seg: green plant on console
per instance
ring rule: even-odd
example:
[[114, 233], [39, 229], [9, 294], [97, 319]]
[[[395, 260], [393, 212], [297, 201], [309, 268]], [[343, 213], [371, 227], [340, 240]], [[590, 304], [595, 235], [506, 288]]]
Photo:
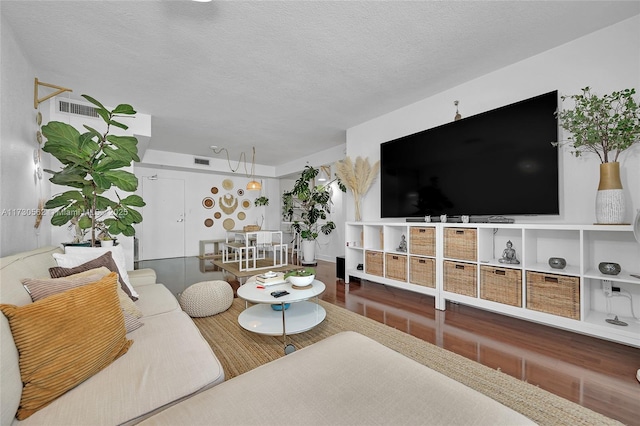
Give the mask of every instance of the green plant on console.
[[299, 276], [301, 277], [315, 275], [316, 273], [315, 269], [311, 267], [305, 267], [307, 268], [287, 272], [284, 276], [284, 280], [285, 279], [291, 276]]
[[346, 192], [346, 187], [337, 177], [325, 184], [314, 185], [314, 179], [319, 174], [319, 169], [307, 165], [295, 183], [293, 189], [283, 193], [283, 217], [289, 221], [293, 221], [292, 228], [299, 233], [302, 239], [312, 241], [316, 239], [320, 232], [328, 236], [336, 227], [333, 221], [320, 222], [327, 219], [327, 214], [330, 213], [331, 199], [330, 187], [333, 182], [337, 182], [341, 192]]
[[[573, 149], [572, 153], [576, 156], [589, 152], [596, 154], [602, 163], [617, 162], [619, 154], [636, 143], [640, 142], [640, 106], [633, 96], [636, 92], [634, 88], [617, 91], [601, 96], [593, 94], [590, 87], [582, 88], [582, 94], [567, 96], [561, 96], [562, 102], [570, 98], [574, 103], [574, 108], [560, 111], [557, 115], [563, 128], [573, 135], [568, 138], [568, 142]], [[557, 147], [560, 143], [554, 143]]]
[[46, 202], [45, 209], [59, 209], [52, 215], [51, 222], [53, 226], [62, 226], [70, 222], [75, 224], [77, 230], [84, 232], [90, 229], [92, 247], [96, 244], [96, 231], [105, 231], [112, 235], [134, 236], [135, 232], [133, 225], [142, 222], [142, 215], [132, 207], [143, 207], [145, 203], [141, 197], [133, 194], [122, 199], [116, 191], [114, 201], [103, 194], [112, 187], [128, 192], [134, 192], [138, 187], [138, 180], [134, 174], [121, 169], [139, 161], [136, 137], [130, 136], [119, 136], [110, 134], [111, 126], [126, 130], [128, 126], [115, 120], [119, 117], [132, 116], [137, 112], [128, 104], [120, 104], [114, 110], [109, 110], [96, 100], [87, 95], [81, 95], [96, 107], [96, 112], [106, 124], [106, 131], [102, 133], [87, 125], [83, 125], [87, 132], [82, 134], [70, 124], [53, 121], [42, 127], [42, 133], [48, 139], [42, 149], [52, 155], [63, 164], [60, 171], [45, 170], [53, 176], [49, 180], [55, 184], [75, 188], [55, 196]]

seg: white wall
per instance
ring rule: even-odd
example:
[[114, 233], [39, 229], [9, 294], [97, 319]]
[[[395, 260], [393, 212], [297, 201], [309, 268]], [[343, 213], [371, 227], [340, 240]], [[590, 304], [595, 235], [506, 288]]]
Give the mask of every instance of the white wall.
[[[0, 176], [1, 185], [0, 190], [0, 231], [1, 235], [0, 256], [5, 256], [50, 244], [50, 216], [45, 216], [39, 229], [34, 228], [35, 218], [32, 214], [37, 207], [39, 198], [48, 199], [49, 194], [48, 183], [45, 175], [41, 181], [36, 178], [34, 172], [33, 152], [39, 147], [35, 136], [38, 129], [36, 122], [36, 112], [33, 105], [34, 78], [37, 77], [36, 71], [16, 41], [13, 31], [3, 16], [1, 22], [1, 40], [0, 59], [1, 89]], [[48, 163], [45, 157], [45, 168]]]
[[[626, 88], [640, 88], [640, 15], [627, 20], [481, 77], [349, 129], [347, 133], [347, 154], [353, 159], [357, 156], [368, 157], [371, 163], [379, 160], [379, 145], [384, 142], [452, 121], [455, 114], [454, 100], [460, 100], [460, 113], [466, 117], [557, 89], [561, 95], [579, 94], [582, 87], [591, 86], [594, 92], [602, 94]], [[574, 158], [565, 147], [560, 153], [560, 216], [515, 217], [518, 222], [540, 222], [595, 223], [595, 198], [599, 175], [599, 160], [593, 156]], [[627, 198], [627, 221], [631, 221], [636, 210], [640, 208], [640, 143], [621, 155], [622, 181]], [[363, 220], [370, 221], [380, 220], [380, 184], [377, 178], [362, 202]], [[353, 196], [348, 191], [347, 220], [354, 220]]]
[[[246, 191], [246, 185], [250, 179], [243, 175], [231, 175], [212, 172], [205, 172], [178, 170], [160, 167], [148, 166], [143, 164], [137, 166], [134, 172], [141, 183], [138, 189], [142, 188], [142, 181], [154, 175], [160, 179], [176, 179], [184, 181], [185, 194], [185, 256], [197, 256], [199, 252], [199, 241], [207, 239], [224, 239], [226, 234], [223, 225], [224, 219], [231, 218], [235, 221], [235, 229], [241, 229], [244, 225], [261, 224], [263, 229], [276, 230], [280, 229], [279, 183], [277, 179], [269, 178], [258, 179], [263, 183], [262, 191]], [[226, 194], [231, 194], [239, 200], [239, 205], [232, 215], [227, 215], [218, 208], [219, 198]], [[138, 233], [141, 238], [145, 232], [161, 232], [161, 230], [145, 229], [144, 217], [154, 212], [148, 207], [143, 208], [143, 220]], [[254, 206], [254, 200], [261, 195], [267, 196], [269, 200], [269, 206]], [[215, 202], [214, 208], [210, 209], [205, 208], [202, 203], [205, 197], [212, 197]], [[223, 179], [232, 179], [234, 187], [230, 192], [222, 188]], [[245, 209], [240, 205], [244, 199], [251, 201], [251, 208]], [[213, 219], [214, 223], [212, 227], [206, 227], [203, 222], [208, 218]], [[239, 212], [244, 212], [247, 217], [241, 221], [237, 216]], [[211, 193], [211, 187], [217, 187], [219, 191], [216, 195]], [[220, 212], [222, 217], [218, 219], [214, 218], [214, 212]], [[243, 188], [244, 193], [241, 197], [236, 191]], [[144, 198], [144, 193], [139, 189], [138, 193]], [[144, 250], [144, 246], [139, 249]]]

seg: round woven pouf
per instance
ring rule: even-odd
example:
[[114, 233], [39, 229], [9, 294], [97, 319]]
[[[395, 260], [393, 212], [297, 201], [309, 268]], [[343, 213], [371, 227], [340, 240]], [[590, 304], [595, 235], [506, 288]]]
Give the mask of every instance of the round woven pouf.
[[196, 283], [190, 286], [180, 295], [179, 302], [183, 310], [191, 317], [203, 317], [210, 316], [226, 311], [231, 305], [234, 297], [232, 287], [226, 281], [216, 280]]

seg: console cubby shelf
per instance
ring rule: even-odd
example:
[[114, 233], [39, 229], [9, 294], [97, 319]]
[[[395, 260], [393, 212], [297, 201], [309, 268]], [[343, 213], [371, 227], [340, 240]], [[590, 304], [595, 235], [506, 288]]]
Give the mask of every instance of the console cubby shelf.
[[[503, 314], [630, 345], [640, 347], [640, 308], [640, 280], [630, 274], [640, 274], [640, 243], [636, 242], [631, 225], [450, 223], [393, 222], [347, 222], [346, 227], [346, 282], [350, 276], [433, 296], [437, 309], [445, 309], [447, 300], [469, 305]], [[616, 262], [623, 271], [617, 275], [603, 275], [598, 268], [600, 262]], [[508, 241], [516, 251], [517, 264], [500, 263]], [[567, 264], [564, 269], [552, 269], [547, 261], [552, 257], [564, 258]], [[609, 280], [618, 291], [607, 297], [603, 290], [603, 280]], [[604, 320], [616, 317], [629, 325], [625, 326], [612, 325]], [[400, 242], [405, 237], [407, 252], [400, 250]]]

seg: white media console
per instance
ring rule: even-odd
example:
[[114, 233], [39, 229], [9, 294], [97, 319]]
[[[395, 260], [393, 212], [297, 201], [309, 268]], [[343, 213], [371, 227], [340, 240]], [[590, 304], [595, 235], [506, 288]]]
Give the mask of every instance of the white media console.
[[[356, 277], [433, 296], [436, 309], [445, 310], [447, 300], [625, 344], [640, 348], [640, 315], [640, 279], [632, 275], [640, 275], [640, 245], [635, 239], [631, 225], [504, 224], [484, 223], [350, 222], [346, 223], [345, 278]], [[519, 264], [507, 264], [498, 262], [509, 240], [513, 244]], [[623, 270], [617, 275], [603, 275], [598, 268], [600, 262], [616, 262]], [[562, 269], [552, 269], [547, 261], [552, 257], [565, 258], [567, 265]], [[615, 325], [605, 321], [616, 317], [629, 325]], [[398, 250], [403, 235], [406, 241], [407, 252]], [[605, 294], [603, 286], [615, 291]]]

